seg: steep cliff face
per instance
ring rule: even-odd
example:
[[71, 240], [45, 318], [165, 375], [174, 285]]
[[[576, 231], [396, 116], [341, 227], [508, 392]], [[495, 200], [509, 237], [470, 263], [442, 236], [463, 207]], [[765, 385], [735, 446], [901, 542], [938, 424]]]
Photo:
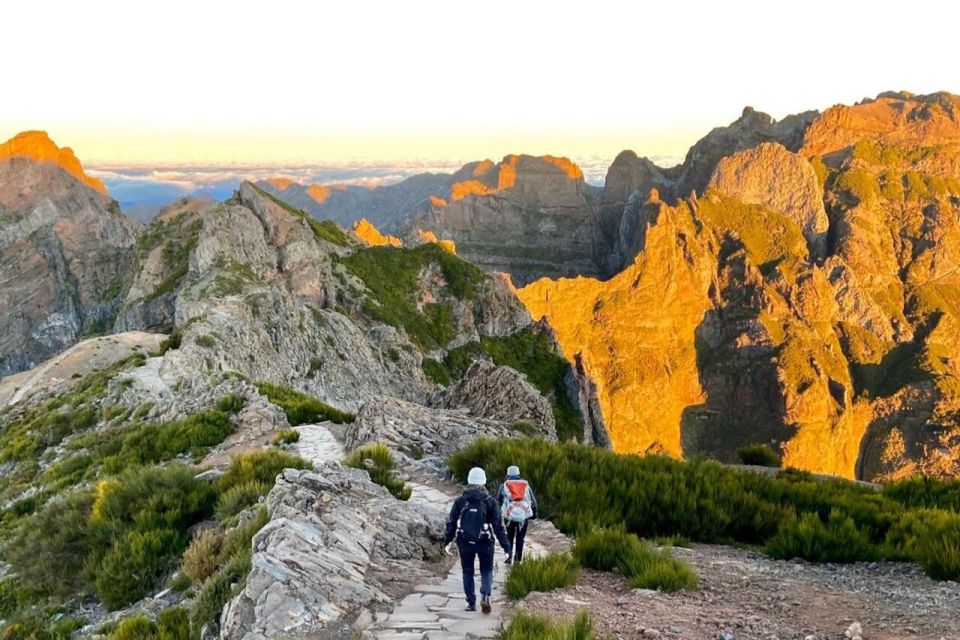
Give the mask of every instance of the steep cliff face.
[[43, 132], [28, 132], [0, 145], [0, 290], [0, 376], [26, 369], [72, 345], [81, 335], [101, 332], [111, 327], [123, 290], [123, 279], [141, 225], [122, 215], [99, 181], [86, 176], [70, 148], [59, 149]]
[[414, 219], [414, 226], [435, 233], [441, 240], [454, 240], [460, 255], [472, 262], [491, 270], [509, 273], [516, 283], [525, 284], [539, 277], [599, 273], [595, 257], [595, 245], [597, 230], [597, 192], [585, 183], [580, 169], [566, 158], [513, 155], [496, 164], [489, 161], [467, 165], [456, 173], [448, 197], [431, 198], [428, 211]]
[[[920, 472], [958, 476], [960, 387], [957, 383], [958, 283], [955, 268], [960, 236], [960, 124], [955, 96], [886, 94], [871, 102], [792, 117], [778, 123], [749, 109], [732, 127], [715, 130], [691, 150], [675, 181], [628, 157], [621, 165], [640, 167], [610, 189], [610, 204], [627, 192], [620, 225], [629, 266], [607, 283], [588, 278], [537, 282], [519, 291], [534, 317], [547, 316], [568, 358], [590, 372], [614, 448], [623, 451], [663, 450], [675, 455], [703, 453], [732, 461], [737, 446], [764, 441], [780, 447], [786, 464], [810, 470], [871, 479]], [[698, 194], [670, 206], [660, 201], [692, 191]]]

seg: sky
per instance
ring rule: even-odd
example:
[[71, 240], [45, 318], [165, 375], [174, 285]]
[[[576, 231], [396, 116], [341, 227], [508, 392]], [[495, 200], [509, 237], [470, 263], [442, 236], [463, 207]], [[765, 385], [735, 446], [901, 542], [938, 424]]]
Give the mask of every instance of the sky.
[[46, 129], [58, 144], [72, 147], [86, 165], [245, 164], [272, 165], [322, 163], [472, 160], [518, 152], [612, 159], [621, 149], [632, 148], [642, 155], [682, 157], [688, 147], [713, 127], [729, 123], [749, 104], [778, 118], [794, 112], [856, 101], [889, 89], [960, 92], [955, 33], [960, 10], [945, 2], [777, 1], [546, 2], [527, 0], [472, 2], [283, 1], [52, 2], [5, 2], [0, 50], [4, 65], [0, 110], [0, 140], [26, 129]]

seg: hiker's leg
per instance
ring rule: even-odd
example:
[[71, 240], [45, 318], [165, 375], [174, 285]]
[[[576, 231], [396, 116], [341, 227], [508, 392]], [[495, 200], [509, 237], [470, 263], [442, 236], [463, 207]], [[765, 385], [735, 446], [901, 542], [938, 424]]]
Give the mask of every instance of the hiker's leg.
[[461, 563], [463, 584], [467, 605], [476, 605], [475, 581], [474, 576], [475, 567], [476, 545], [463, 544], [458, 546]]
[[[514, 543], [515, 538], [517, 534], [518, 528], [518, 523], [511, 521], [507, 524], [506, 530], [507, 536], [512, 548], [516, 550]], [[516, 556], [516, 552], [514, 555]]]
[[490, 545], [482, 545], [477, 551], [477, 555], [479, 559], [481, 580], [480, 592], [482, 596], [490, 596], [492, 591], [494, 547], [492, 542]]
[[524, 542], [525, 537], [529, 520], [527, 520], [517, 526], [516, 537], [516, 541], [514, 547], [514, 556], [516, 561], [520, 561], [523, 558]]

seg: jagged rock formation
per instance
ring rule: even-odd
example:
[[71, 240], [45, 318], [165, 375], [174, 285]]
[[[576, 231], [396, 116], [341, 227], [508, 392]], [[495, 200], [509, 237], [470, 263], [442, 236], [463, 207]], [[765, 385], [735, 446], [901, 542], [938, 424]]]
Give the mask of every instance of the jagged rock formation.
[[378, 397], [366, 403], [359, 412], [355, 421], [348, 426], [344, 433], [344, 445], [349, 449], [377, 442], [381, 443], [412, 458], [429, 457], [446, 457], [460, 450], [476, 439], [483, 437], [496, 438], [517, 435], [509, 423], [469, 415], [467, 411], [435, 409], [389, 397]]
[[569, 360], [589, 372], [614, 448], [623, 451], [665, 451], [675, 455], [705, 453], [730, 461], [737, 446], [759, 441], [781, 445], [787, 465], [870, 480], [919, 472], [958, 476], [960, 395], [957, 391], [957, 321], [955, 270], [960, 212], [960, 100], [948, 95], [885, 94], [873, 101], [790, 117], [779, 123], [750, 109], [730, 127], [715, 130], [692, 148], [683, 166], [666, 174], [624, 155], [609, 197], [608, 220], [624, 196], [619, 257], [633, 261], [607, 283], [588, 278], [537, 282], [519, 291], [534, 317], [547, 316]]
[[412, 502], [397, 501], [382, 487], [372, 482], [365, 471], [342, 468], [333, 462], [313, 472], [285, 470], [267, 499], [271, 520], [254, 538], [253, 568], [242, 591], [230, 601], [223, 613], [220, 636], [223, 640], [256, 640], [288, 634], [301, 634], [330, 628], [347, 613], [354, 613], [368, 605], [392, 603], [390, 589], [398, 574], [413, 580], [417, 575], [425, 577], [423, 561], [440, 559], [444, 522], [443, 513]]
[[0, 146], [0, 330], [0, 376], [30, 368], [76, 342], [79, 337], [108, 330], [118, 309], [123, 289], [123, 281], [140, 225], [124, 216], [98, 180], [86, 176], [70, 148], [59, 149], [43, 132], [26, 132]]
[[413, 226], [434, 232], [441, 239], [455, 241], [459, 254], [474, 263], [494, 271], [508, 272], [518, 284], [525, 284], [539, 277], [598, 273], [594, 250], [597, 221], [595, 190], [584, 182], [582, 173], [577, 166], [565, 158], [512, 155], [495, 164], [490, 161], [468, 164], [456, 173], [448, 197], [432, 198], [428, 211], [414, 219]]
[[279, 178], [258, 182], [257, 186], [289, 203], [306, 211], [318, 219], [334, 220], [342, 226], [349, 228], [363, 217], [386, 233], [398, 233], [404, 231], [409, 220], [425, 206], [431, 196], [441, 196], [448, 193], [454, 177], [449, 174], [424, 173], [412, 176], [396, 184], [376, 187], [368, 187], [352, 185], [302, 185], [285, 178]]
[[364, 218], [355, 223], [353, 227], [353, 232], [356, 237], [369, 246], [391, 246], [398, 247], [402, 245], [402, 241], [398, 237], [381, 233], [378, 228]]
[[469, 408], [472, 415], [506, 423], [524, 422], [538, 427], [543, 435], [556, 440], [556, 423], [550, 402], [519, 372], [507, 366], [497, 366], [491, 360], [480, 359], [474, 361], [462, 378], [448, 389], [443, 396], [442, 405], [450, 408], [463, 407]]

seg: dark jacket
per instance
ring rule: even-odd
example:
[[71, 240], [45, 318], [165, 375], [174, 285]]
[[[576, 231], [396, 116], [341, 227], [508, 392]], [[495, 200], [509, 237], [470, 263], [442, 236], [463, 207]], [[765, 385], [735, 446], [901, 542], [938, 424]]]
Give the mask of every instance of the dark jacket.
[[[529, 483], [530, 482], [524, 481], [527, 485], [526, 493], [526, 497], [531, 506], [533, 519], [537, 519], [539, 517], [538, 512], [538, 506], [536, 498]], [[500, 485], [497, 496], [497, 500], [502, 510], [505, 501], [508, 499], [509, 492], [505, 482]], [[508, 477], [507, 481], [514, 480], [523, 480], [521, 477]]]
[[469, 499], [475, 500], [480, 499], [484, 505], [485, 521], [491, 525], [494, 533], [502, 548], [508, 555], [513, 550], [506, 533], [500, 515], [498, 505], [495, 499], [483, 490], [469, 487], [464, 490], [462, 495], [456, 499], [452, 506], [446, 526], [444, 541], [445, 545], [454, 540], [459, 519], [461, 512]]

